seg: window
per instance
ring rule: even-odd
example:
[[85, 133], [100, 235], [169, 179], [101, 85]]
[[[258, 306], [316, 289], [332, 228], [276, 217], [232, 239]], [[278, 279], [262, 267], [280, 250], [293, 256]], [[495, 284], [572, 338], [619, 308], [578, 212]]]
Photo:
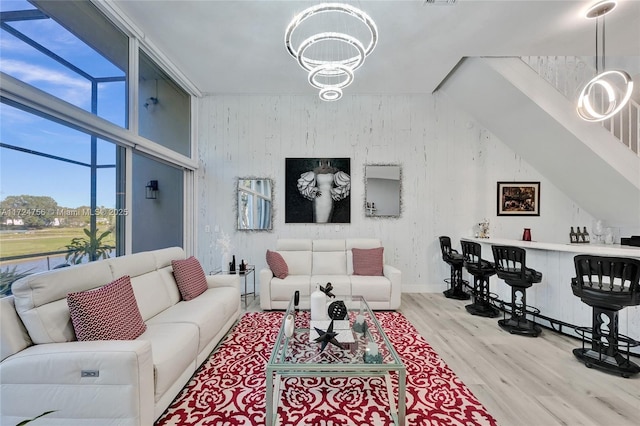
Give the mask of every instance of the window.
[[[50, 269], [66, 262], [65, 257], [73, 238], [87, 239], [84, 229], [98, 236], [109, 230], [109, 234], [103, 238], [103, 246], [113, 246], [108, 255], [116, 255], [116, 228], [121, 225], [122, 216], [127, 212], [116, 203], [116, 160], [117, 146], [94, 135], [79, 131], [41, 116], [21, 110], [7, 104], [0, 104], [0, 120], [4, 124], [0, 130], [0, 145], [1, 163], [0, 176], [2, 196], [0, 203], [0, 240], [2, 261], [20, 260], [14, 272], [35, 272]], [[85, 260], [90, 253], [79, 250], [77, 256], [70, 259]]]
[[[25, 274], [53, 268], [66, 262], [94, 260], [95, 251], [83, 249], [88, 235], [98, 239], [106, 231], [101, 241], [108, 256], [184, 244], [184, 208], [185, 188], [196, 162], [190, 159], [190, 110], [191, 96], [139, 47], [140, 41], [125, 34], [120, 28], [128, 29], [126, 22], [115, 25], [90, 1], [3, 0], [0, 4], [0, 41], [2, 48], [0, 102], [0, 252], [0, 294], [9, 294], [12, 280]], [[159, 198], [155, 200], [145, 200], [144, 186], [152, 178], [160, 182]], [[131, 108], [127, 101], [138, 92], [140, 108]], [[129, 64], [129, 45], [140, 54]], [[127, 130], [132, 122], [138, 124], [138, 132]], [[129, 78], [129, 70], [139, 69], [138, 75]], [[100, 3], [100, 9], [109, 10], [108, 5]], [[158, 236], [158, 229], [168, 229]]]
[[139, 111], [139, 134], [185, 156], [190, 156], [190, 96], [183, 90], [165, 73], [144, 52], [140, 51], [139, 58], [139, 77], [138, 85], [140, 106]]
[[35, 2], [42, 10], [25, 1], [2, 1], [1, 6], [0, 33], [3, 59], [0, 66], [1, 71], [69, 103], [99, 116], [121, 127], [127, 127], [126, 82], [128, 63], [128, 38], [111, 24], [90, 2], [62, 1]]

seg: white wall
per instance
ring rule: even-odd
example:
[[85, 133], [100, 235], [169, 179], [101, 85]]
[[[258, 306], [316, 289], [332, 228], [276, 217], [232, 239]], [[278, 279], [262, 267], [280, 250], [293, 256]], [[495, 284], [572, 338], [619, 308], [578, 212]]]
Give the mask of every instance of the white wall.
[[[207, 271], [219, 266], [221, 255], [215, 245], [216, 227], [230, 234], [237, 260], [246, 259], [259, 269], [265, 266], [265, 249], [273, 249], [278, 237], [309, 238], [380, 237], [384, 243], [386, 260], [403, 271], [403, 291], [440, 291], [445, 289], [444, 279], [449, 272], [441, 257], [437, 236], [449, 234], [456, 247], [460, 237], [471, 235], [477, 222], [486, 217], [491, 221], [491, 234], [496, 237], [520, 239], [524, 227], [531, 228], [534, 241], [568, 242], [569, 227], [578, 225], [592, 227], [593, 219], [504, 144], [451, 102], [445, 95], [347, 96], [335, 103], [323, 103], [314, 96], [210, 96], [202, 99], [199, 106], [198, 235], [198, 256]], [[350, 157], [352, 175], [351, 224], [284, 224], [284, 166], [286, 157]], [[235, 232], [235, 189], [238, 177], [266, 177], [274, 179], [274, 231], [269, 233]], [[366, 218], [364, 214], [364, 165], [373, 164], [399, 164], [402, 168], [402, 212], [400, 219]], [[509, 180], [541, 181], [541, 217], [496, 217], [496, 182]]]

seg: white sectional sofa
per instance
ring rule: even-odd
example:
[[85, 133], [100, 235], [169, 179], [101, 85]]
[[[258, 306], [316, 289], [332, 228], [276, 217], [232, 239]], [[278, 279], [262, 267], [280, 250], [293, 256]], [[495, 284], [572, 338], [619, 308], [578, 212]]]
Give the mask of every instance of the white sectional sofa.
[[[172, 272], [171, 261], [186, 258], [182, 248], [175, 247], [93, 262], [32, 275], [18, 281], [12, 286], [13, 296], [0, 299], [1, 328], [0, 399], [1, 415], [0, 424], [11, 425], [51, 410], [56, 411], [40, 419], [38, 424], [59, 425], [151, 425], [160, 416], [239, 317], [241, 310], [239, 277], [235, 275], [206, 276], [207, 287], [204, 293], [189, 301], [182, 300]], [[147, 331], [134, 340], [77, 341], [66, 300], [67, 294], [101, 287], [124, 275], [131, 276], [131, 286]]]
[[296, 289], [303, 295], [309, 295], [315, 288], [316, 284], [325, 285], [331, 281], [334, 295], [359, 295], [364, 297], [372, 309], [381, 310], [394, 310], [400, 308], [401, 292], [401, 270], [383, 263], [381, 276], [354, 275], [352, 248], [369, 249], [382, 247], [381, 240], [372, 238], [354, 238], [352, 239], [278, 239], [275, 251], [281, 255], [288, 267], [289, 275], [283, 279], [277, 278], [269, 267], [260, 270], [260, 298], [261, 308], [265, 310], [286, 309]]

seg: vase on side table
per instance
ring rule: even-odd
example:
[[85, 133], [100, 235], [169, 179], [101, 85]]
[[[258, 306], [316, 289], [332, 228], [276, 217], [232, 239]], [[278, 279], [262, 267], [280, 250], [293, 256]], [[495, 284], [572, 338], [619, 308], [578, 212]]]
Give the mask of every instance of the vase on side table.
[[224, 253], [222, 254], [221, 263], [221, 272], [224, 273], [229, 273], [229, 265], [231, 261], [231, 257], [229, 253]]

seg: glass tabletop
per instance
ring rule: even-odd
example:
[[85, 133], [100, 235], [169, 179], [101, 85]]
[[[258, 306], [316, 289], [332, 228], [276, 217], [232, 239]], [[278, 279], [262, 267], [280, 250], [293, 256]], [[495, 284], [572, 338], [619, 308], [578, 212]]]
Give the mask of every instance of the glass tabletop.
[[[309, 306], [311, 301], [308, 296], [301, 296], [297, 308], [292, 297], [285, 314], [285, 320], [290, 313], [294, 318], [294, 330], [290, 338], [286, 336], [284, 318], [268, 364], [274, 370], [280, 370], [277, 366], [292, 368], [299, 370], [311, 370], [320, 371], [327, 367], [333, 370], [396, 370], [403, 365], [399, 357], [374, 314], [362, 296], [338, 296], [334, 298], [327, 298], [327, 307], [334, 302], [343, 302], [347, 309], [346, 319], [332, 321], [328, 318], [320, 321], [311, 321]], [[337, 333], [333, 342], [315, 341], [328, 330], [331, 325], [333, 333]]]

